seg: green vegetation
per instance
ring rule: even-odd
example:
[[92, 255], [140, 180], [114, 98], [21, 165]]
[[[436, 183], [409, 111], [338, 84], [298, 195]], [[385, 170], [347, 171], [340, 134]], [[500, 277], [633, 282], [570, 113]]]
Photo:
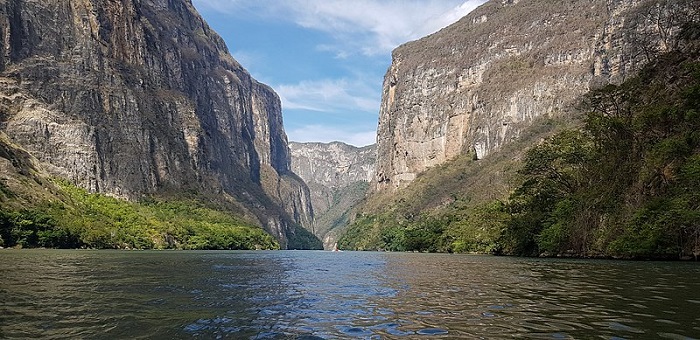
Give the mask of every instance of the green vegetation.
[[287, 249], [292, 250], [322, 250], [323, 246], [322, 242], [314, 235], [309, 231], [300, 226], [296, 225], [293, 233], [288, 233], [287, 236], [288, 236]]
[[226, 213], [207, 207], [195, 200], [179, 201], [168, 201], [148, 200], [137, 204], [99, 194], [89, 194], [84, 190], [63, 182], [57, 182], [64, 200], [37, 204], [30, 208], [17, 209], [5, 204], [0, 212], [0, 245], [6, 247], [98, 248], [119, 249], [278, 249], [279, 245], [272, 237], [261, 229], [239, 220]]
[[[550, 129], [557, 132], [526, 152], [518, 166], [496, 156], [470, 163], [467, 156], [431, 170], [397, 195], [397, 200], [376, 199], [368, 204], [339, 242], [343, 249], [448, 252], [472, 252], [523, 255], [618, 257], [633, 258], [682, 258], [700, 255], [700, 64], [697, 52], [686, 54], [674, 52], [659, 59], [634, 78], [618, 86], [610, 85], [592, 92], [587, 96], [583, 109], [586, 113], [583, 128]], [[473, 180], [483, 181], [500, 170], [500, 179], [488, 181], [496, 194], [488, 194]], [[500, 152], [513, 156], [514, 147], [510, 146]], [[516, 175], [512, 175], [511, 168], [519, 168]]]
[[590, 110], [583, 131], [566, 131], [551, 138], [528, 152], [521, 172], [524, 181], [511, 196], [507, 209], [511, 215], [502, 238], [503, 252], [522, 255], [606, 255], [632, 257], [676, 258], [700, 253], [700, 124], [700, 64], [697, 60], [675, 53], [658, 60], [655, 66], [646, 69], [636, 78], [620, 86], [611, 85], [588, 94]]
[[475, 206], [469, 206], [465, 201], [457, 201], [447, 206], [414, 216], [397, 216], [395, 211], [378, 214], [370, 214], [360, 215], [340, 240], [338, 244], [340, 249], [402, 251], [440, 252], [489, 253], [494, 251], [504, 223], [508, 216], [503, 210], [502, 203], [496, 201]]
[[569, 126], [563, 121], [544, 118], [521, 139], [505, 146], [501, 151], [482, 160], [474, 160], [473, 155], [467, 154], [424, 172], [411, 184], [397, 193], [383, 192], [373, 196], [362, 206], [361, 211], [338, 242], [339, 248], [361, 250], [458, 252], [488, 252], [493, 249], [503, 227], [499, 222], [507, 217], [500, 202], [510, 191], [519, 164], [517, 160], [523, 157], [524, 150], [544, 137]]
[[324, 235], [324, 238], [329, 237], [334, 240], [335, 235], [341, 234], [350, 223], [350, 219], [354, 216], [355, 208], [364, 200], [369, 187], [369, 182], [355, 182], [343, 187], [330, 189], [322, 188], [323, 192], [330, 190], [328, 194], [331, 198], [330, 206], [324, 211], [319, 212], [315, 209], [315, 231], [317, 235]]
[[564, 113], [562, 119], [541, 118], [516, 141], [511, 142], [498, 152], [482, 160], [475, 160], [472, 154], [466, 154], [424, 172], [407, 187], [397, 192], [383, 192], [370, 197], [339, 241], [338, 246], [342, 249], [367, 250], [413, 251], [481, 253], [489, 252], [497, 247], [497, 241], [503, 227], [501, 223], [508, 215], [501, 208], [504, 200], [512, 189], [518, 167], [527, 147], [556, 132], [574, 126], [569, 123], [575, 120]]

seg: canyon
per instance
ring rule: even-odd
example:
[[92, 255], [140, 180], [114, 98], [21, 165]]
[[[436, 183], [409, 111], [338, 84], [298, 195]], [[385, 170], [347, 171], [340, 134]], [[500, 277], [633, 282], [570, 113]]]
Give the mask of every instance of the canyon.
[[344, 229], [350, 222], [355, 208], [365, 197], [370, 183], [374, 176], [376, 157], [376, 145], [357, 147], [340, 142], [324, 143], [301, 143], [291, 142], [290, 147], [292, 159], [292, 170], [302, 178], [309, 187], [311, 194], [311, 201], [315, 214], [314, 234], [323, 241], [325, 249], [334, 249], [337, 239]]
[[230, 55], [224, 41], [201, 18], [189, 0], [125, 0], [118, 3], [106, 0], [0, 0], [0, 201], [1, 205], [13, 207], [64, 200], [52, 183], [63, 181], [90, 192], [132, 202], [186, 198], [211, 202], [247, 222], [262, 228], [286, 248], [333, 248], [359, 217], [368, 225], [374, 223], [371, 239], [381, 237], [379, 223], [398, 225], [440, 215], [441, 208], [464, 212], [488, 201], [503, 199], [514, 189], [515, 175], [525, 152], [559, 130], [582, 124], [581, 102], [588, 93], [635, 78], [638, 71], [664, 53], [681, 50], [700, 15], [698, 0], [588, 0], [566, 1], [490, 0], [457, 22], [433, 34], [395, 49], [383, 84], [376, 145], [359, 148], [341, 143], [289, 143], [284, 130], [280, 97], [268, 86], [257, 81]]
[[130, 0], [117, 2], [105, 0], [62, 0], [40, 1], [4, 0], [0, 2], [0, 128], [10, 143], [34, 157], [48, 176], [64, 179], [88, 191], [134, 201], [153, 195], [165, 196], [182, 193], [205, 194], [234, 207], [237, 214], [268, 231], [285, 247], [290, 239], [314, 222], [308, 186], [291, 171], [289, 150], [282, 120], [280, 99], [271, 88], [257, 81], [230, 55], [224, 42], [206, 23], [188, 0]]

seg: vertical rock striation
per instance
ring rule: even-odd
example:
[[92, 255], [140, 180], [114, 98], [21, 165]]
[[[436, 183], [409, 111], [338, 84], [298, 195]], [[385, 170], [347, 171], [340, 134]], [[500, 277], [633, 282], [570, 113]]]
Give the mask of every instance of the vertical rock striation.
[[491, 0], [456, 23], [432, 35], [397, 48], [393, 53], [392, 65], [385, 76], [378, 131], [378, 158], [374, 190], [396, 190], [413, 181], [418, 174], [460, 154], [473, 153], [475, 158], [481, 158], [501, 148], [503, 144], [516, 139], [537, 117], [561, 115], [583, 94], [593, 87], [620, 82], [635, 72], [656, 54], [674, 48], [673, 36], [685, 22], [698, 19], [699, 0], [577, 0], [573, 1], [505, 0]]
[[311, 191], [311, 199], [315, 215], [315, 223], [314, 232], [324, 243], [324, 249], [332, 249], [340, 232], [348, 223], [352, 209], [365, 197], [369, 184], [373, 180], [376, 157], [376, 145], [371, 145], [360, 148], [338, 142], [326, 143], [299, 143], [291, 142], [290, 146], [292, 157], [292, 170], [297, 174], [307, 183]]
[[188, 0], [0, 0], [0, 127], [12, 140], [40, 160], [52, 175], [65, 178], [86, 189], [129, 199], [137, 199], [144, 195], [185, 190], [212, 193], [223, 199], [237, 202], [249, 217], [255, 219], [284, 244], [295, 223], [308, 224], [312, 219], [308, 188], [290, 171], [290, 156], [282, 121], [280, 100], [273, 90], [253, 79], [229, 54], [224, 42], [202, 19]]

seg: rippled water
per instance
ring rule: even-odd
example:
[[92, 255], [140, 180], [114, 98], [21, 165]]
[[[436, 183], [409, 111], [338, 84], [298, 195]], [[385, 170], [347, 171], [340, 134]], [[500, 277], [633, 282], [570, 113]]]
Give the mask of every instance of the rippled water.
[[700, 337], [700, 263], [631, 262], [527, 259], [475, 256], [391, 253], [319, 252], [118, 252], [106, 251], [0, 250], [0, 338], [223, 338], [238, 339], [441, 338], [628, 339], [651, 338], [687, 339]]

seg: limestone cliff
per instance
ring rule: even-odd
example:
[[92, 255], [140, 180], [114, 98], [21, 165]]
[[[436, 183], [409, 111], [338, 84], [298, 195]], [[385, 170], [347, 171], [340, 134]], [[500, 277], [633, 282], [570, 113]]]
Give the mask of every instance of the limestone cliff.
[[351, 210], [364, 198], [369, 184], [374, 176], [374, 167], [376, 159], [376, 146], [372, 145], [360, 148], [338, 142], [328, 143], [299, 143], [291, 142], [290, 146], [292, 157], [292, 170], [297, 174], [307, 183], [311, 191], [311, 198], [315, 216], [315, 223], [314, 232], [324, 243], [325, 249], [332, 249], [342, 228], [347, 225]]
[[590, 89], [610, 82], [619, 83], [637, 70], [654, 55], [672, 48], [680, 26], [698, 16], [700, 0], [577, 0], [573, 1], [509, 0], [491, 0], [456, 23], [428, 37], [404, 45], [394, 50], [392, 64], [385, 77], [378, 129], [378, 158], [374, 189], [380, 190], [401, 188], [415, 179], [418, 174], [461, 154], [472, 153], [478, 160], [501, 148], [504, 144], [516, 139], [537, 117], [563, 115], [579, 97]]
[[189, 191], [216, 193], [221, 199], [239, 202], [250, 218], [256, 220], [285, 245], [287, 238], [295, 233], [295, 223], [307, 224], [313, 219], [307, 187], [290, 171], [290, 157], [282, 121], [280, 100], [273, 90], [253, 79], [229, 54], [224, 42], [202, 19], [188, 0], [0, 0], [0, 127], [12, 141], [36, 157], [52, 175], [65, 178], [86, 189], [128, 199], [138, 199], [144, 195]]

